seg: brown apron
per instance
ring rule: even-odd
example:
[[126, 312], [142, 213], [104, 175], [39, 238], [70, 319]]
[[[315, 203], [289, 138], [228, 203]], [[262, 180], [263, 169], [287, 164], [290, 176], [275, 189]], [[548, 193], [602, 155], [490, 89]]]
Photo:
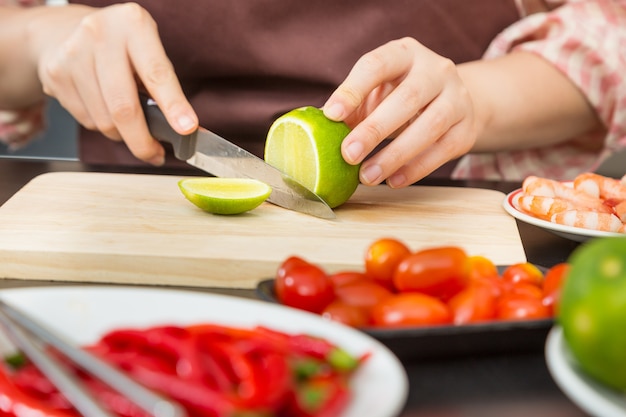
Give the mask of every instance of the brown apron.
[[[320, 0], [299, 1], [259, 0], [254, 1], [190, 0], [137, 0], [156, 20], [165, 49], [173, 63], [188, 98], [200, 118], [200, 124], [262, 157], [267, 130], [276, 117], [294, 108], [305, 105], [321, 106], [360, 56], [390, 40], [408, 36], [415, 38], [428, 47], [458, 63], [479, 58], [495, 35], [519, 18], [514, 0]], [[87, 164], [143, 164], [132, 156], [124, 144], [111, 141], [96, 132], [80, 129], [80, 159]], [[70, 2], [102, 7], [116, 2], [101, 0], [79, 0]], [[180, 165], [169, 155], [167, 165]], [[117, 70], [112, 62], [111, 71]]]

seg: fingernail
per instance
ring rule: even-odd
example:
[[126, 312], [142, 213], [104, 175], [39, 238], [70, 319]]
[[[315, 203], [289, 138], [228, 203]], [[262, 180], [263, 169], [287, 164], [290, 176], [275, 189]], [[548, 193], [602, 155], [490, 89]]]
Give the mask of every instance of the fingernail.
[[338, 103], [334, 103], [329, 106], [324, 108], [324, 112], [327, 118], [331, 119], [332, 120], [338, 121], [343, 119], [344, 111], [343, 107], [342, 105]]
[[196, 123], [195, 119], [194, 119], [187, 115], [182, 115], [177, 119], [180, 128], [185, 131], [186, 131], [190, 130], [194, 128]]
[[345, 151], [347, 158], [347, 163], [355, 163], [360, 160], [364, 149], [362, 144], [359, 142], [352, 142], [346, 147]]
[[387, 179], [387, 185], [392, 188], [394, 188], [401, 187], [406, 181], [406, 176], [402, 174], [396, 174]]
[[377, 183], [382, 174], [382, 168], [378, 165], [374, 164], [366, 167], [361, 170], [361, 178], [363, 183], [368, 184], [372, 184]]

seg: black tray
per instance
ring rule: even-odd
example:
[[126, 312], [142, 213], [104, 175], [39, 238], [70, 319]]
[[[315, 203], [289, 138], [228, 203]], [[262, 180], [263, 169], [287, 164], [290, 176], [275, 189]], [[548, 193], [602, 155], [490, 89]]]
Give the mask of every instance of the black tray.
[[[476, 324], [436, 326], [395, 329], [361, 328], [360, 330], [378, 340], [385, 345], [401, 359], [417, 359], [441, 357], [476, 355], [488, 355], [506, 353], [538, 352], [543, 351], [547, 335], [554, 322], [553, 318], [540, 320], [506, 321], [498, 321]], [[260, 299], [271, 302], [279, 303], [275, 295], [273, 278], [259, 282], [256, 288], [256, 292]]]

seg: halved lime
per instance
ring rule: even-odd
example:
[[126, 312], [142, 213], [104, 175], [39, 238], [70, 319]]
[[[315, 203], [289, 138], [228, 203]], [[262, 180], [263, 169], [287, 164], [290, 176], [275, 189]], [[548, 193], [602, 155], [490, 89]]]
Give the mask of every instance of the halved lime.
[[204, 210], [211, 213], [226, 215], [238, 214], [249, 211], [257, 207], [267, 199], [270, 195], [272, 190], [270, 186], [258, 180], [241, 178], [229, 178], [199, 177], [197, 178], [187, 178], [179, 180], [178, 185], [184, 196], [195, 205]]
[[264, 158], [268, 164], [272, 165], [296, 180], [319, 196], [331, 207], [336, 207], [347, 201], [355, 191], [359, 183], [359, 165], [350, 165], [343, 158], [341, 154], [341, 143], [351, 129], [344, 123], [333, 121], [325, 117], [322, 110], [311, 106], [307, 106], [290, 111], [277, 119], [271, 126], [267, 136]]

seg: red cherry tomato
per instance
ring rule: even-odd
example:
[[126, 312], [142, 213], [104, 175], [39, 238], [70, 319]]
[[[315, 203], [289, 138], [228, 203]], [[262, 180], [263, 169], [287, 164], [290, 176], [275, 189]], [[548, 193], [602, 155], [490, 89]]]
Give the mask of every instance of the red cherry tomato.
[[329, 278], [335, 287], [338, 287], [355, 282], [369, 280], [369, 277], [364, 274], [365, 273], [354, 271], [343, 271], [335, 273], [329, 275]]
[[392, 292], [381, 285], [369, 280], [367, 281], [354, 282], [335, 288], [335, 295], [337, 300], [340, 300], [346, 304], [362, 308], [369, 312], [373, 306], [383, 300], [392, 296]]
[[427, 326], [449, 324], [452, 322], [452, 315], [447, 305], [437, 298], [421, 293], [400, 293], [387, 298], [383, 300], [374, 306], [371, 312], [371, 320], [374, 325], [388, 327]]
[[542, 319], [546, 319], [552, 317], [551, 310], [543, 304], [542, 299], [532, 296], [521, 294], [510, 293], [502, 296], [498, 302], [496, 315], [499, 320], [519, 320]]
[[275, 283], [275, 290], [278, 300], [285, 305], [316, 313], [320, 313], [334, 298], [334, 288], [326, 273], [320, 267], [297, 258], [292, 257], [287, 259], [281, 266], [277, 272]]
[[453, 322], [458, 325], [463, 324], [481, 322], [495, 319], [496, 313], [497, 294], [492, 287], [485, 285], [470, 285], [449, 300], [448, 304], [453, 316]]
[[570, 265], [566, 263], [561, 263], [552, 267], [546, 272], [543, 283], [543, 298], [544, 304], [553, 310], [553, 313], [557, 311], [560, 298], [561, 289], [566, 276], [569, 270]]
[[510, 265], [503, 271], [502, 276], [503, 281], [514, 284], [521, 282], [527, 282], [541, 287], [544, 278], [543, 276], [543, 272], [536, 266], [531, 263], [525, 262], [527, 263], [521, 263]]
[[468, 257], [463, 249], [456, 247], [439, 247], [421, 250], [406, 257], [402, 260], [396, 269], [393, 280], [396, 288], [400, 291], [417, 291], [440, 298], [445, 301], [461, 291], [467, 284], [469, 278], [468, 273]]
[[351, 305], [348, 304], [340, 300], [335, 300], [328, 305], [321, 313], [322, 317], [353, 327], [363, 327], [369, 324], [369, 316], [366, 309]]
[[367, 275], [372, 279], [384, 286], [390, 289], [394, 290], [393, 281], [393, 275], [396, 268], [402, 259], [411, 253], [410, 249], [402, 242], [396, 239], [390, 238], [383, 238], [375, 241], [368, 247], [365, 257], [365, 270]]
[[542, 289], [538, 286], [534, 284], [527, 282], [523, 281], [516, 284], [509, 285], [506, 289], [506, 292], [510, 294], [527, 295], [525, 296], [533, 297], [539, 299], [543, 299], [543, 293]]

